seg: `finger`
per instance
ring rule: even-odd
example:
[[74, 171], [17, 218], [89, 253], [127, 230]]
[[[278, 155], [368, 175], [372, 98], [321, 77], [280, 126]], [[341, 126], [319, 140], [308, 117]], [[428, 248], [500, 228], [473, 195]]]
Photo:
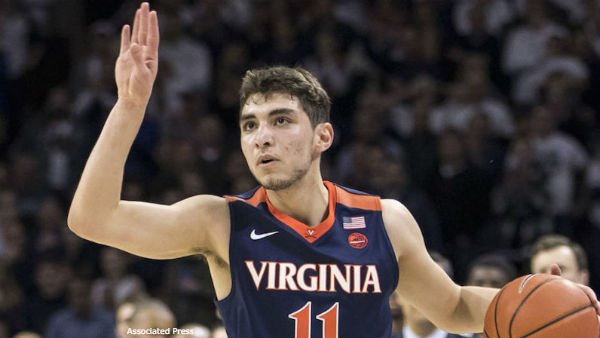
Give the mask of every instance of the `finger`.
[[141, 7], [140, 18], [140, 29], [139, 33], [138, 42], [139, 43], [143, 46], [147, 45], [148, 28], [149, 10], [149, 4], [145, 2], [143, 2]]
[[551, 269], [551, 273], [552, 275], [561, 276], [562, 273], [560, 267], [556, 264], [552, 264]]
[[158, 55], [158, 49], [160, 37], [159, 31], [158, 20], [156, 11], [151, 11], [150, 14], [149, 30], [148, 37], [148, 44], [150, 48], [151, 54], [155, 59]]
[[139, 44], [135, 43], [132, 43], [130, 49], [131, 54], [135, 64], [141, 65], [143, 63], [142, 48]]
[[130, 26], [128, 25], [124, 25], [122, 29], [121, 36], [121, 43], [120, 48], [119, 55], [123, 55], [125, 52], [129, 47], [131, 42], [130, 39]]
[[136, 12], [134, 19], [133, 27], [131, 37], [131, 42], [134, 43], [139, 43], [138, 36], [140, 27], [140, 10], [139, 8]]
[[599, 316], [600, 314], [600, 304], [594, 291], [594, 290], [587, 286], [581, 286], [584, 291], [594, 306]]

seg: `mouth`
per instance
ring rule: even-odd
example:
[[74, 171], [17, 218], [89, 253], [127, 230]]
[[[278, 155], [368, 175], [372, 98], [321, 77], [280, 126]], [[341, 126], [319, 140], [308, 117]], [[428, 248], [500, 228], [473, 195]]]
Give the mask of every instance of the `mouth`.
[[270, 155], [263, 155], [259, 157], [257, 163], [258, 166], [266, 166], [273, 163], [278, 160], [276, 158]]

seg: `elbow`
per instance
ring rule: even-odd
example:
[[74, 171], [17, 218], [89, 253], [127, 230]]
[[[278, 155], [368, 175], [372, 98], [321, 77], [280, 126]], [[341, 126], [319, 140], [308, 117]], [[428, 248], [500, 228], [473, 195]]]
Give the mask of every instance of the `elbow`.
[[67, 224], [69, 229], [75, 234], [83, 239], [92, 240], [94, 239], [93, 229], [96, 228], [93, 221], [90, 217], [86, 217], [84, 213], [77, 209], [72, 206], [68, 213], [67, 220]]
[[67, 223], [68, 227], [72, 232], [81, 237], [85, 237], [82, 234], [85, 227], [83, 226], [84, 222], [83, 223], [82, 218], [76, 210], [75, 211], [73, 207], [70, 208], [67, 218]]

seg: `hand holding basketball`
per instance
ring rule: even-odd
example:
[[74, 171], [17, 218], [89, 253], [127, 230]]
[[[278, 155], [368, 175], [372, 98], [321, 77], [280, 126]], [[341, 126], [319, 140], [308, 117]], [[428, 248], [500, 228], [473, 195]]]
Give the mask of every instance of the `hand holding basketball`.
[[484, 337], [491, 338], [526, 338], [598, 338], [600, 330], [596, 307], [597, 303], [595, 296], [591, 298], [584, 288], [559, 276], [543, 274], [536, 274], [521, 277], [507, 284], [496, 296], [488, 308], [485, 319], [484, 330]]
[[[598, 300], [596, 295], [594, 291], [589, 287], [585, 285], [577, 284], [588, 296], [593, 304], [594, 304], [598, 317], [598, 321], [600, 322], [600, 301]], [[561, 276], [562, 274], [560, 267], [556, 264], [553, 264], [551, 268], [551, 273], [552, 275]]]

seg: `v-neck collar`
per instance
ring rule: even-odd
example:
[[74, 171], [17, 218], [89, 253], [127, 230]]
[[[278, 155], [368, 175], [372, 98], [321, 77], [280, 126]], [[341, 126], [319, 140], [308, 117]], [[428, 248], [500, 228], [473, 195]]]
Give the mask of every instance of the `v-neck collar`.
[[286, 214], [272, 205], [268, 198], [267, 194], [264, 195], [269, 212], [278, 220], [289, 227], [311, 244], [323, 236], [331, 229], [335, 222], [335, 206], [337, 202], [337, 197], [335, 185], [328, 181], [323, 181], [328, 191], [328, 200], [327, 217], [320, 223], [314, 226], [310, 226]]

